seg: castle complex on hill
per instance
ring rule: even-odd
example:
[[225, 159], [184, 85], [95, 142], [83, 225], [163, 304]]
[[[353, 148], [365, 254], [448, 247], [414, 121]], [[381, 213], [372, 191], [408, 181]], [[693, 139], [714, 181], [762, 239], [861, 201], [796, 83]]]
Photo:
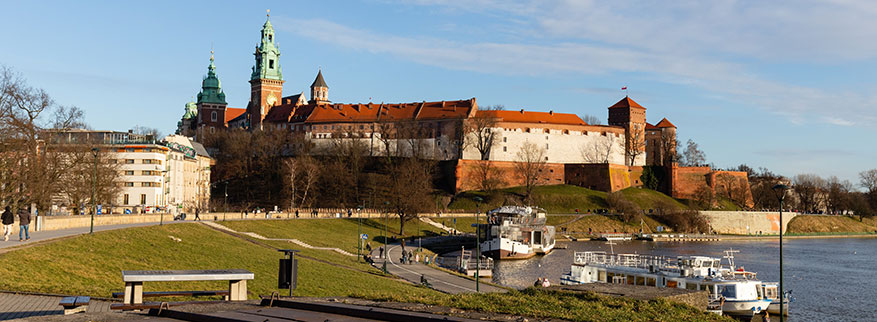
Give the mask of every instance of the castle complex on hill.
[[721, 184], [716, 175], [726, 175], [741, 180], [747, 180], [745, 174], [728, 172], [721, 174], [706, 167], [682, 168], [675, 163], [676, 147], [676, 126], [665, 118], [653, 125], [646, 121], [646, 108], [627, 96], [608, 108], [608, 125], [590, 125], [574, 114], [517, 110], [479, 110], [476, 99], [404, 103], [372, 103], [340, 104], [329, 101], [329, 87], [320, 70], [311, 85], [308, 100], [303, 92], [284, 97], [282, 93], [284, 84], [274, 30], [269, 18], [263, 25], [252, 68], [250, 100], [246, 108], [229, 108], [216, 71], [213, 55], [196, 101], [186, 104], [185, 114], [178, 124], [178, 134], [199, 138], [206, 134], [236, 128], [251, 130], [280, 129], [302, 137], [312, 143], [315, 153], [329, 149], [337, 139], [354, 140], [365, 146], [370, 156], [396, 155], [425, 157], [444, 162], [454, 162], [455, 191], [478, 189], [475, 178], [485, 162], [496, 169], [500, 187], [520, 185], [521, 179], [512, 173], [523, 147], [535, 146], [541, 150], [546, 166], [539, 184], [572, 184], [604, 191], [614, 191], [644, 184], [639, 180], [645, 166], [660, 166], [666, 173], [666, 183], [660, 189], [674, 197], [691, 198], [701, 186], [715, 191]]

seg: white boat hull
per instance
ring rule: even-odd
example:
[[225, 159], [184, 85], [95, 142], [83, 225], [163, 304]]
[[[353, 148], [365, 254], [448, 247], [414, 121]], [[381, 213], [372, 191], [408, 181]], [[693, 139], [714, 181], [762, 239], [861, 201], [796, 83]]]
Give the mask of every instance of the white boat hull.
[[723, 304], [722, 309], [725, 314], [745, 316], [751, 316], [759, 313], [764, 310], [768, 308], [771, 302], [770, 300], [750, 300], [746, 301], [727, 301]]
[[[770, 304], [768, 308], [768, 312], [771, 314], [779, 314], [780, 312], [780, 302], [776, 301]], [[789, 316], [788, 315], [789, 309], [789, 301], [785, 299], [783, 309], [783, 315]]]

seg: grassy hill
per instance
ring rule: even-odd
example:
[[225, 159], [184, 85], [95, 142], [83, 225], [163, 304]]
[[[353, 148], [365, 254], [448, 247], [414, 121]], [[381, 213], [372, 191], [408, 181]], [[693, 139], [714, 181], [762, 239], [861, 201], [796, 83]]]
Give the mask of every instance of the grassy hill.
[[793, 234], [810, 234], [833, 233], [873, 233], [877, 232], [877, 219], [873, 218], [866, 218], [860, 221], [856, 218], [845, 216], [817, 215], [799, 215], [792, 219], [788, 225], [788, 233]]
[[[255, 272], [255, 279], [248, 284], [251, 299], [276, 291], [277, 260], [283, 256], [275, 250], [195, 223], [169, 225], [133, 228], [83, 235], [55, 242], [7, 252], [0, 255], [0, 290], [38, 292], [109, 297], [111, 292], [123, 290], [120, 270], [145, 270], [241, 268]], [[505, 293], [448, 295], [382, 275], [375, 269], [363, 264], [357, 264], [354, 258], [323, 250], [310, 250], [300, 253], [310, 258], [300, 258], [297, 296], [336, 297], [354, 297], [385, 301], [410, 302], [447, 306], [459, 309], [516, 314], [539, 319], [555, 318], [578, 321], [732, 321], [728, 318], [700, 311], [692, 307], [662, 300], [644, 301], [598, 295], [534, 289]], [[299, 239], [312, 244], [337, 247], [350, 251], [356, 249], [357, 221], [348, 219], [321, 219], [317, 220], [257, 220], [222, 223], [239, 231], [251, 231], [267, 237]], [[227, 281], [204, 282], [144, 283], [144, 291], [219, 289], [227, 288]], [[382, 226], [375, 221], [363, 226], [370, 236], [377, 236]], [[405, 235], [432, 234], [431, 230], [422, 225], [418, 233], [416, 224]], [[282, 241], [273, 241], [272, 245], [285, 246]], [[373, 246], [381, 239], [372, 239]]]
[[[608, 193], [571, 185], [553, 185], [549, 186], [538, 186], [534, 188], [534, 204], [545, 209], [550, 213], [556, 214], [560, 213], [565, 214], [574, 213], [576, 208], [583, 212], [591, 210], [609, 208], [605, 200]], [[523, 188], [519, 186], [500, 190], [492, 195], [482, 191], [469, 191], [458, 194], [448, 207], [453, 210], [474, 211], [476, 204], [473, 198], [480, 197], [484, 200], [481, 205], [481, 210], [491, 209], [508, 204], [520, 204]], [[643, 188], [629, 188], [620, 191], [625, 197], [636, 204], [642, 209], [655, 209], [660, 203], [670, 204], [682, 209], [689, 209], [688, 206], [660, 192]]]

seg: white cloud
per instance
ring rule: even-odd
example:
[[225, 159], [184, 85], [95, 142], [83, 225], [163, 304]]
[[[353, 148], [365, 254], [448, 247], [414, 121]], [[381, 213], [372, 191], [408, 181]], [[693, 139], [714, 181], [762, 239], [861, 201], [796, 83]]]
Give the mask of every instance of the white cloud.
[[[517, 15], [531, 15], [541, 28], [558, 39], [554, 41], [488, 42], [471, 42], [423, 37], [403, 37], [350, 27], [322, 19], [286, 19], [274, 24], [282, 30], [345, 48], [392, 56], [422, 64], [452, 69], [504, 75], [510, 74], [549, 77], [565, 74], [598, 75], [622, 72], [641, 73], [654, 80], [697, 87], [737, 103], [754, 105], [784, 117], [794, 123], [820, 122], [842, 126], [861, 125], [873, 127], [877, 119], [877, 112], [872, 108], [877, 102], [877, 97], [856, 92], [828, 92], [818, 88], [806, 87], [766, 80], [740, 59], [722, 61], [715, 57], [726, 57], [731, 53], [746, 55], [781, 55], [773, 52], [771, 38], [785, 33], [789, 26], [776, 26], [772, 29], [768, 24], [785, 23], [803, 27], [800, 32], [809, 32], [826, 22], [813, 23], [816, 27], [794, 22], [802, 19], [802, 9], [790, 5], [788, 10], [776, 5], [757, 3], [741, 6], [739, 2], [709, 2], [709, 6], [694, 2], [659, 2], [608, 8], [586, 1], [578, 1], [540, 6], [543, 2], [519, 5], [509, 9], [493, 1], [480, 0], [476, 5], [462, 7], [471, 10], [505, 9]], [[438, 2], [440, 6], [458, 6], [458, 2], [418, 0], [419, 5]], [[858, 116], [854, 119], [843, 119], [836, 117], [841, 113]], [[821, 35], [837, 33], [832, 29], [815, 35], [818, 43]], [[820, 55], [841, 55], [826, 48]], [[821, 3], [816, 7], [839, 6], [835, 3]], [[758, 22], [772, 17], [774, 22]], [[794, 38], [778, 42], [798, 42]], [[844, 39], [836, 39], [840, 43], [849, 46]], [[872, 55], [861, 51], [856, 56]]]

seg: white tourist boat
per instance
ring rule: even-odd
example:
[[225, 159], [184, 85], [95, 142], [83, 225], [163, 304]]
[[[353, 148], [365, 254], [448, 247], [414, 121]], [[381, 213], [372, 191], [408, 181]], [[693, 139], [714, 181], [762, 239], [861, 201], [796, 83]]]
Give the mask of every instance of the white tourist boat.
[[[771, 303], [768, 308], [768, 312], [771, 314], [780, 314], [780, 307], [778, 286], [778, 282], [765, 282], [761, 284], [762, 292], [766, 298], [770, 299]], [[790, 300], [790, 295], [791, 291], [785, 291], [785, 295], [783, 301], [783, 315], [788, 315], [789, 306]]]
[[484, 241], [480, 244], [482, 253], [488, 256], [499, 259], [524, 259], [532, 257], [538, 254], [547, 254], [555, 247], [555, 227], [545, 225], [546, 219], [546, 213], [543, 209], [534, 207], [504, 206], [487, 212], [487, 224], [481, 224], [479, 230]]
[[750, 316], [768, 308], [772, 301], [763, 296], [762, 282], [756, 279], [756, 273], [733, 268], [733, 251], [728, 253], [729, 267], [722, 267], [720, 258], [701, 256], [679, 256], [674, 260], [667, 257], [635, 254], [608, 254], [604, 252], [576, 252], [571, 271], [561, 277], [561, 283], [567, 285], [590, 283], [614, 283], [669, 288], [682, 288], [692, 290], [707, 290], [710, 295], [710, 302], [717, 306], [726, 314]]

